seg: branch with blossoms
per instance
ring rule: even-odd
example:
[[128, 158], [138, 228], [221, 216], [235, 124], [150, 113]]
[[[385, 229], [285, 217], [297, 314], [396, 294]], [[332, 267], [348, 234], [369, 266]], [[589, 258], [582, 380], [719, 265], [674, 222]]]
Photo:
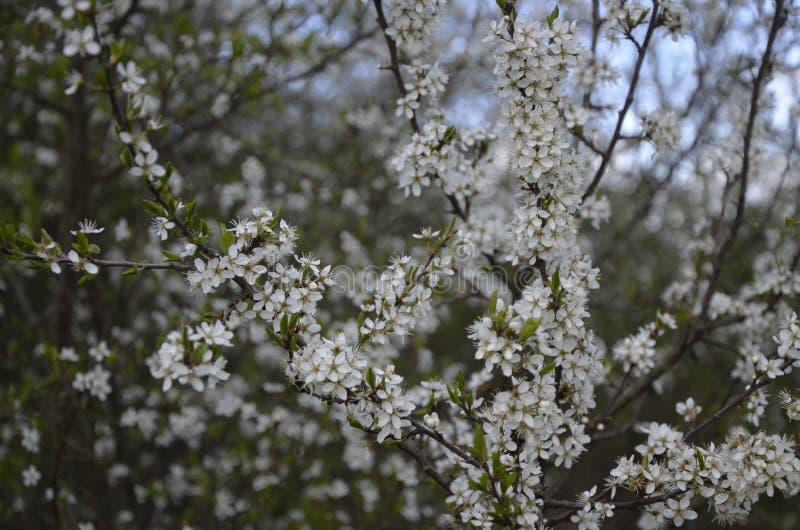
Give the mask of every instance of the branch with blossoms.
[[[690, 412], [691, 428], [684, 433], [680, 439], [680, 444], [686, 444], [696, 435], [721, 419], [724, 414], [746, 402], [752, 395], [771, 383], [779, 376], [788, 373], [800, 360], [800, 350], [796, 348], [798, 331], [796, 315], [776, 339], [780, 345], [778, 351], [771, 357], [780, 362], [780, 366], [775, 370], [767, 374], [756, 373], [753, 377], [753, 382], [747, 385], [742, 392], [728, 401], [704, 421], [695, 425], [693, 420], [698, 413], [696, 408]], [[617, 470], [613, 470], [608, 480], [609, 486], [598, 493], [596, 486], [592, 491], [584, 493], [584, 499], [576, 502], [554, 499], [545, 500], [545, 507], [556, 508], [569, 508], [573, 509], [550, 520], [554, 523], [570, 518], [574, 522], [586, 524], [591, 521], [598, 521], [600, 516], [604, 517], [604, 503], [598, 508], [596, 504], [614, 496], [616, 487], [621, 485], [635, 492], [642, 486]], [[607, 503], [614, 509], [635, 509], [650, 504], [663, 502], [678, 496], [683, 496], [683, 500], [669, 502], [669, 506], [673, 511], [677, 508], [690, 515], [686, 519], [696, 518], [697, 514], [689, 509], [689, 501], [692, 495], [686, 495], [687, 487], [679, 481], [677, 485], [666, 487], [667, 491], [654, 495], [649, 495], [662, 485], [650, 483], [656, 476], [644, 474], [644, 484], [652, 484], [645, 489], [648, 496], [629, 501]], [[698, 455], [696, 462], [702, 469], [697, 475], [707, 489], [713, 488], [717, 482], [711, 480], [701, 471], [706, 471], [705, 458], [700, 449], [689, 446], [683, 450]], [[674, 443], [676, 434], [666, 426], [653, 423], [650, 427], [644, 427], [642, 432], [650, 432], [651, 436], [649, 443], [659, 443], [652, 430], [659, 429], [659, 437], [668, 432]], [[642, 445], [636, 448], [647, 457], [662, 454], [663, 450]], [[792, 466], [800, 466], [800, 458]], [[705, 498], [711, 496], [704, 493]]]

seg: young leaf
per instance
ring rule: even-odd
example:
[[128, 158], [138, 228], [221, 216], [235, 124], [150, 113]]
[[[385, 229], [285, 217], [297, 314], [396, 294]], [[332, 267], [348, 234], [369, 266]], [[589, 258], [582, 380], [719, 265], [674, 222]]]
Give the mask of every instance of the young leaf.
[[161, 251], [165, 257], [167, 262], [175, 262], [179, 263], [183, 261], [181, 257], [178, 255], [174, 253], [164, 250]]
[[123, 165], [128, 168], [133, 168], [133, 159], [130, 150], [126, 148], [121, 152], [120, 156], [120, 160]]
[[482, 425], [476, 425], [473, 436], [473, 445], [471, 451], [473, 455], [479, 460], [483, 461], [486, 456], [486, 447], [483, 429]]
[[556, 299], [559, 295], [560, 289], [561, 288], [560, 283], [560, 278], [559, 271], [560, 270], [556, 269], [553, 274], [551, 278], [550, 283], [551, 290], [553, 294]]
[[543, 376], [548, 374], [552, 372], [556, 369], [556, 364], [553, 360], [543, 366], [542, 370], [540, 371], [540, 375]]
[[164, 216], [165, 213], [163, 207], [157, 203], [153, 201], [148, 200], [144, 200], [143, 202], [145, 206], [145, 210], [149, 213], [156, 216]]
[[289, 323], [288, 314], [286, 313], [285, 312], [280, 322], [280, 328], [281, 334], [284, 338], [288, 336], [289, 328]]
[[229, 249], [235, 242], [235, 235], [231, 232], [225, 229], [224, 225], [220, 225], [220, 234], [221, 246], [224, 253], [227, 254]]
[[497, 302], [498, 294], [498, 290], [495, 290], [492, 294], [489, 300], [488, 311], [489, 315], [494, 315], [496, 311]]
[[519, 333], [519, 338], [521, 342], [525, 342], [532, 336], [533, 336], [541, 323], [541, 319], [536, 319], [528, 318], [524, 323]]
[[547, 22], [550, 29], [552, 30], [554, 21], [558, 18], [559, 14], [559, 7], [557, 4], [552, 11], [547, 17]]

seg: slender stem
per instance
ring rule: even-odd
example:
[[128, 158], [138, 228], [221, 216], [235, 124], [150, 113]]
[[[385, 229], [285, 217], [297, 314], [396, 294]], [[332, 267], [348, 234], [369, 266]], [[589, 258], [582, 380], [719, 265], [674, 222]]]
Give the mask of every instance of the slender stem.
[[400, 442], [399, 447], [402, 451], [413, 457], [418, 463], [423, 471], [429, 476], [444, 490], [448, 493], [451, 493], [450, 484], [450, 480], [445, 477], [434, 468], [423, 452], [420, 446], [406, 439]]
[[[389, 51], [391, 63], [390, 68], [394, 76], [400, 92], [404, 97], [407, 93], [400, 68], [399, 56], [397, 46], [395, 40], [388, 34], [388, 23], [383, 10], [382, 0], [372, 0], [376, 10], [378, 22], [382, 30]], [[409, 121], [414, 132], [419, 133], [420, 129], [418, 121], [416, 117], [416, 113], [413, 113]]]
[[631, 80], [623, 106], [618, 113], [618, 117], [614, 132], [607, 148], [602, 156], [601, 163], [588, 187], [582, 197], [584, 201], [593, 194], [602, 179], [611, 159], [616, 144], [621, 136], [621, 131], [624, 120], [634, 100], [634, 96], [646, 54], [649, 45], [653, 34], [658, 24], [659, 8], [658, 2], [654, 0], [651, 17], [643, 43], [640, 45], [633, 40], [637, 47], [638, 53]]
[[743, 221], [748, 183], [751, 145], [755, 123], [759, 108], [758, 103], [761, 91], [771, 66], [771, 59], [772, 49], [779, 30], [785, 21], [786, 17], [783, 11], [784, 0], [776, 0], [775, 11], [766, 45], [758, 71], [754, 80], [751, 94], [749, 114], [743, 139], [743, 156], [741, 169], [738, 175], [739, 189], [737, 208], [728, 237], [724, 240], [714, 258], [713, 267], [708, 283], [703, 300], [701, 315], [705, 315], [708, 310], [713, 295], [716, 291], [717, 284], [724, 264], [724, 259], [736, 240]]
[[[107, 46], [102, 45], [99, 60], [106, 75], [106, 79], [108, 96], [112, 111], [118, 126], [125, 130], [129, 129], [129, 123], [116, 98], [114, 84], [114, 73], [111, 67], [111, 60], [110, 51]], [[195, 239], [195, 231], [174, 213], [170, 218], [187, 239], [191, 240]], [[156, 201], [168, 213], [170, 210], [162, 192], [166, 184], [160, 188], [156, 188], [152, 183], [148, 182], [147, 186]], [[214, 249], [202, 242], [198, 242], [197, 246], [200, 251], [207, 256], [212, 257], [220, 255]], [[245, 292], [253, 293], [255, 289], [242, 278], [237, 277], [232, 280]], [[90, 17], [91, 22], [98, 40], [100, 40], [100, 34], [95, 17]], [[136, 155], [135, 149], [130, 144], [125, 145], [132, 157]]]
[[[730, 400], [710, 417], [703, 422], [690, 429], [683, 438], [683, 442], [687, 441], [695, 435], [717, 421], [728, 411], [744, 402], [754, 393], [763, 387], [769, 384], [774, 380], [768, 377], [764, 378], [749, 385], [746, 390], [734, 398]], [[797, 361], [793, 359], [786, 359], [781, 367], [782, 371]]]
[[[407, 93], [401, 71], [397, 46], [395, 40], [387, 33], [388, 27], [388, 23], [383, 11], [382, 0], [373, 0], [377, 15], [378, 22], [383, 31], [384, 37], [389, 51], [391, 63], [390, 68], [395, 78], [401, 96], [405, 96]], [[469, 201], [463, 209], [454, 195], [445, 192], [446, 197], [450, 203], [454, 214], [466, 222], [468, 218], [467, 211], [469, 208]], [[409, 120], [413, 131], [418, 134], [420, 133], [420, 128], [415, 111]], [[437, 174], [433, 178], [439, 178]]]
[[[100, 258], [86, 257], [88, 261], [101, 267], [110, 268], [135, 268], [141, 270], [180, 270], [184, 271], [194, 269], [192, 265], [174, 262], [166, 263], [159, 263], [137, 262], [126, 260], [109, 260]], [[39, 262], [47, 262], [47, 260], [35, 254], [23, 253], [18, 256], [25, 260]], [[73, 264], [69, 258], [63, 257], [57, 258], [53, 261], [60, 264]], [[6, 253], [8, 252], [0, 248], [0, 252]]]

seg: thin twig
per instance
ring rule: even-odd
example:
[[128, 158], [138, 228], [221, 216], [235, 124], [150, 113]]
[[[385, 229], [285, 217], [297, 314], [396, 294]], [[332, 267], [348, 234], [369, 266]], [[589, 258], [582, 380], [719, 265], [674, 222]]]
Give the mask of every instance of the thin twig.
[[[141, 262], [137, 262], [126, 260], [110, 260], [86, 256], [86, 260], [100, 267], [109, 268], [135, 268], [141, 271], [148, 270], [177, 270], [186, 271], [194, 269], [192, 265], [183, 263], [173, 262], [155, 263]], [[35, 254], [23, 253], [17, 256], [25, 260], [44, 263], [49, 261], [42, 257]], [[63, 257], [52, 260], [56, 263], [63, 264], [72, 264], [73, 262], [68, 257]], [[12, 256], [14, 255], [1, 248], [0, 252]]]
[[634, 41], [637, 45], [638, 53], [631, 80], [623, 106], [618, 113], [618, 117], [614, 132], [607, 148], [605, 152], [602, 156], [601, 163], [588, 187], [582, 197], [584, 201], [593, 194], [600, 182], [610, 162], [616, 144], [620, 138], [622, 126], [625, 118], [634, 100], [634, 96], [648, 47], [654, 32], [657, 26], [659, 14], [658, 3], [654, 0], [650, 21], [642, 44], [640, 45]]

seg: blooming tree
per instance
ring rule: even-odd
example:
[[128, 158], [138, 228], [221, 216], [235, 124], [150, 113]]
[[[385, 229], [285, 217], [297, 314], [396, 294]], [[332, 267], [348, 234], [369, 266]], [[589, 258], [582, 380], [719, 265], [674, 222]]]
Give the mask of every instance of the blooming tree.
[[16, 528], [579, 528], [659, 528], [716, 522], [794, 529], [790, 497], [800, 493], [800, 456], [795, 439], [800, 403], [793, 369], [799, 361], [800, 175], [797, 171], [798, 9], [787, 2], [573, 0], [547, 6], [512, 0], [480, 3], [441, 0], [160, 2], [129, 0], [60, 0], [1, 6], [2, 130], [0, 272], [3, 356], [0, 360], [0, 519]]

